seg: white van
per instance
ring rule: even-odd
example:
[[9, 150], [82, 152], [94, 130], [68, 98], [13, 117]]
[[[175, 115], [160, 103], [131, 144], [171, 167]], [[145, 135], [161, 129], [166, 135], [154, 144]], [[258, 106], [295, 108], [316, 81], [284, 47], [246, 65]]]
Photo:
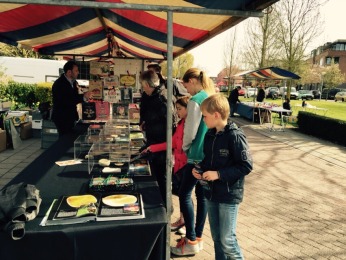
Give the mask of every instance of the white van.
[[56, 60], [38, 59], [32, 58], [10, 57], [0, 57], [0, 70], [6, 75], [10, 77], [14, 81], [24, 83], [54, 82], [60, 75], [63, 71], [63, 67], [67, 60]]
[[[291, 99], [298, 99], [298, 93], [295, 87], [291, 87], [290, 98]], [[280, 87], [280, 95], [284, 97], [285, 99], [287, 92], [287, 87]]]

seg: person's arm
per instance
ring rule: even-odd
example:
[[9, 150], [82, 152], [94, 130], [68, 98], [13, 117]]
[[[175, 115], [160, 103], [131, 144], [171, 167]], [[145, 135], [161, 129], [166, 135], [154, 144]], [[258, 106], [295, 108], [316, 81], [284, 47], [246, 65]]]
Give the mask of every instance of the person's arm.
[[229, 148], [232, 153], [233, 159], [235, 163], [232, 166], [220, 169], [217, 172], [218, 178], [222, 181], [228, 181], [233, 182], [244, 176], [248, 174], [252, 171], [253, 166], [253, 162], [245, 136], [241, 134], [234, 135], [235, 140], [232, 142], [230, 142], [230, 148]]
[[183, 140], [183, 147], [182, 147], [184, 152], [187, 152], [189, 149], [193, 140], [194, 140], [198, 130], [202, 115], [201, 111], [200, 110], [200, 106], [195, 102], [191, 100], [191, 101], [188, 102], [187, 111], [187, 117], [185, 121], [184, 131]]
[[148, 147], [147, 150], [148, 151], [155, 153], [156, 152], [165, 151], [167, 149], [167, 145], [165, 141], [164, 143], [157, 144], [153, 144]]

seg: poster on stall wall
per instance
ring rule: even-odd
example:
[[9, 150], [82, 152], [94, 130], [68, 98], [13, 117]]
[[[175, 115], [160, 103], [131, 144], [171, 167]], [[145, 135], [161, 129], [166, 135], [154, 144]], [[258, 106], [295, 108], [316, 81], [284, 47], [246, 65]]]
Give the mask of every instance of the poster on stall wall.
[[120, 87], [121, 97], [121, 102], [128, 103], [132, 103], [132, 94], [133, 90], [132, 87], [122, 87], [121, 89]]
[[109, 73], [110, 73], [110, 69], [109, 62], [95, 61], [91, 61], [90, 64], [90, 74], [92, 75], [96, 75], [100, 77], [108, 77]]
[[100, 101], [96, 101], [95, 103], [96, 111], [96, 120], [107, 121], [109, 119], [110, 113], [110, 106], [109, 102]]
[[120, 86], [129, 87], [130, 87], [134, 88], [136, 85], [136, 74], [121, 74], [120, 77]]
[[104, 79], [103, 98], [104, 101], [107, 101], [111, 103], [116, 103], [120, 101], [120, 97], [119, 82], [115, 77], [108, 77]]
[[103, 87], [103, 81], [101, 80], [90, 80], [89, 83], [89, 90], [92, 94], [92, 99], [94, 99], [101, 100], [103, 97], [103, 91], [102, 93]]

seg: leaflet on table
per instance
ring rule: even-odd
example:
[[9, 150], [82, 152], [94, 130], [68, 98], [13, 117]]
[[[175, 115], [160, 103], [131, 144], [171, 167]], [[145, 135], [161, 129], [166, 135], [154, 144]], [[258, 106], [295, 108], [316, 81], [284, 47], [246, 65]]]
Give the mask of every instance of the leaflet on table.
[[41, 226], [60, 225], [83, 223], [94, 221], [130, 220], [131, 219], [141, 219], [145, 218], [145, 215], [141, 193], [123, 193], [121, 194], [106, 194], [63, 196], [59, 199], [53, 201], [46, 215], [40, 224]]
[[82, 162], [82, 161], [78, 159], [79, 160], [72, 160], [56, 161], [55, 163], [60, 166], [68, 166], [72, 165], [81, 164]]

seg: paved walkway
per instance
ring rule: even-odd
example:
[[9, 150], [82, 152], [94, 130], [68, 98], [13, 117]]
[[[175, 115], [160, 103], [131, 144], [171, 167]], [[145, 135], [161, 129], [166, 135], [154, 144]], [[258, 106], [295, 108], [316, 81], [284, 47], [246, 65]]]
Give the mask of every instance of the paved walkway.
[[[293, 259], [346, 259], [346, 148], [302, 134], [292, 129], [287, 129], [283, 132], [270, 131], [266, 126], [255, 124], [240, 118], [235, 118], [234, 121], [241, 125], [247, 136], [250, 146], [254, 162], [254, 170], [246, 177], [245, 196], [239, 212], [237, 230], [238, 239], [246, 260]], [[205, 250], [194, 257], [184, 257], [179, 259], [214, 259], [213, 246], [208, 223], [207, 222], [204, 234]], [[172, 246], [179, 236], [172, 232], [171, 239]], [[173, 204], [178, 208], [178, 199], [174, 196]], [[177, 209], [172, 218], [173, 222], [178, 216]]]
[[[247, 260], [292, 259], [346, 259], [346, 148], [302, 134], [292, 129], [287, 129], [283, 132], [277, 132], [269, 131], [265, 126], [261, 126], [239, 118], [234, 119], [244, 130], [248, 139], [254, 161], [254, 170], [246, 177], [245, 196], [239, 212], [237, 231], [239, 243]], [[0, 153], [0, 189], [44, 150], [40, 148], [40, 139], [32, 139], [23, 141], [22, 146], [15, 150], [9, 149]], [[180, 259], [214, 259], [213, 244], [210, 234], [209, 223], [207, 222], [204, 233], [205, 249], [194, 257], [180, 257]], [[174, 196], [173, 203], [176, 209], [172, 217], [172, 222], [179, 216], [178, 198]], [[174, 245], [179, 236], [172, 232], [170, 244]]]

